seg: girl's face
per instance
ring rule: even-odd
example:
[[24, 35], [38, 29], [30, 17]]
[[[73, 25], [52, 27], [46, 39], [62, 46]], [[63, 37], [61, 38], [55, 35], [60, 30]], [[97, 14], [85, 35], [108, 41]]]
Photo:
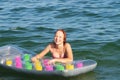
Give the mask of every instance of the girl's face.
[[62, 31], [57, 31], [54, 37], [54, 42], [58, 45], [63, 44], [64, 40], [64, 35]]

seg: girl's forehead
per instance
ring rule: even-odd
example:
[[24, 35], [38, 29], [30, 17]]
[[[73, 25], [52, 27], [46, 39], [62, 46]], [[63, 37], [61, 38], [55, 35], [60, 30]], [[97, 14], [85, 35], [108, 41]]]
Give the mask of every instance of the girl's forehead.
[[62, 31], [58, 31], [57, 30], [56, 35], [64, 35]]

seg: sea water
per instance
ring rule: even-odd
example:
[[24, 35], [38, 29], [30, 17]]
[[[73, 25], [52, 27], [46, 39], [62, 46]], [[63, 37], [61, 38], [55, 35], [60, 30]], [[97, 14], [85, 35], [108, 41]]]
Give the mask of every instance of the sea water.
[[[97, 68], [93, 71], [92, 72], [81, 75], [79, 75], [76, 77], [66, 79], [62, 78], [63, 79], [57, 77], [50, 79], [49, 77], [48, 80], [120, 80], [120, 75], [119, 77], [120, 72], [119, 70], [120, 60], [119, 55], [120, 57], [120, 20], [120, 11], [119, 7], [120, 3], [120, 0], [49, 0], [1, 0], [0, 3], [0, 46], [3, 46], [9, 44], [14, 44], [21, 47], [31, 50], [37, 53], [41, 52], [49, 43], [53, 41], [54, 34], [56, 30], [60, 28], [64, 29], [67, 33], [67, 40], [71, 45], [73, 51], [74, 59], [92, 59], [98, 62], [98, 64]], [[13, 80], [12, 78], [8, 78], [3, 74], [2, 73], [0, 79]], [[38, 80], [46, 80], [41, 78]], [[22, 80], [19, 78], [15, 79], [18, 80]], [[4, 63], [4, 60], [0, 61]], [[28, 80], [26, 79], [21, 79], [24, 80]], [[50, 56], [50, 54], [47, 55]]]

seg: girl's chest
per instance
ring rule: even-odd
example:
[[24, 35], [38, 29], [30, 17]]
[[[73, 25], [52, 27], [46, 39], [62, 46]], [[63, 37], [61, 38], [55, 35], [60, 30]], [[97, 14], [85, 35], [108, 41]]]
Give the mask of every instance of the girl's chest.
[[63, 58], [65, 53], [64, 54], [64, 50], [60, 49], [60, 50], [53, 48], [49, 51], [51, 51], [53, 57], [56, 58]]

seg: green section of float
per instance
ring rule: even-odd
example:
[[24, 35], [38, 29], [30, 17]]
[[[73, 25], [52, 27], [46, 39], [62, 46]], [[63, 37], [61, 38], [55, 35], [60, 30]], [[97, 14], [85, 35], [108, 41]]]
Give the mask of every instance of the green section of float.
[[24, 54], [23, 57], [24, 57], [24, 61], [30, 61], [30, 55], [28, 54]]
[[30, 70], [32, 70], [32, 63], [28, 62], [25, 62], [25, 69]]
[[60, 64], [56, 64], [55, 67], [55, 68], [57, 71], [61, 71], [64, 70], [64, 66]]

